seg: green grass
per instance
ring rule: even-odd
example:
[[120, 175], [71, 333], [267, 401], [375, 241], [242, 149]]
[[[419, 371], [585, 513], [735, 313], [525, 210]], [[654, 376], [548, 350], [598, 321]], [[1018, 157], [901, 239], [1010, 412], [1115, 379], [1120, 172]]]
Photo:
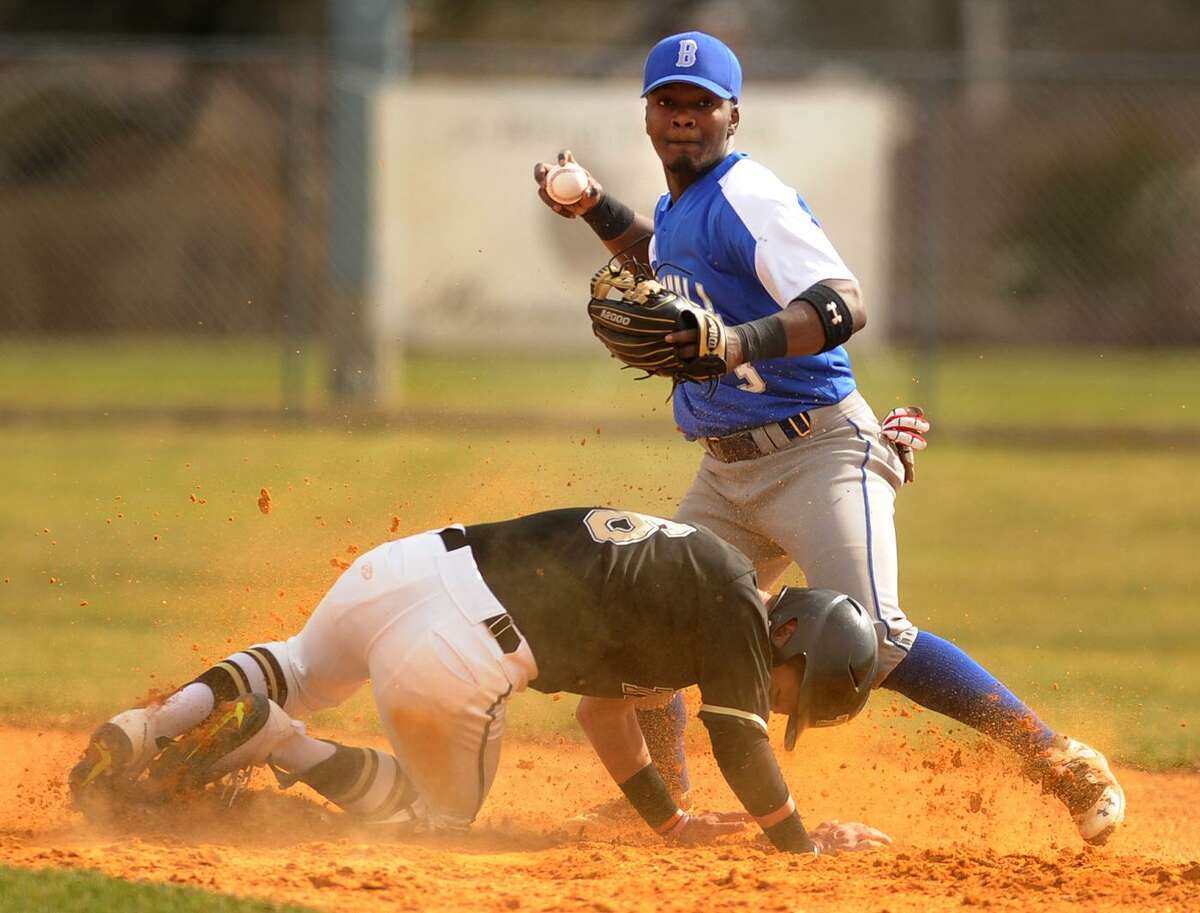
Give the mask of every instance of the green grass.
[[128, 882], [92, 872], [47, 869], [35, 871], [0, 867], [0, 913], [160, 913], [303, 913], [304, 908], [246, 900], [184, 887]]
[[1087, 428], [1200, 432], [1200, 358], [1194, 350], [1126, 351], [981, 349], [945, 351], [933, 365], [913, 365], [910, 376], [901, 367], [915, 364], [905, 357], [862, 373], [856, 358], [856, 368], [877, 412], [905, 402], [925, 403], [933, 409], [934, 418], [948, 428], [987, 428], [999, 431], [1006, 427], [1023, 426], [1068, 433]]
[[[208, 428], [169, 422], [10, 423], [2, 427], [0, 522], [0, 717], [32, 723], [63, 717], [93, 724], [154, 689], [188, 680], [208, 663], [255, 640], [290, 634], [338, 573], [329, 560], [392, 537], [390, 520], [400, 517], [399, 535], [454, 521], [481, 521], [571, 503], [613, 503], [668, 515], [689, 483], [700, 453], [673, 434], [661, 383], [634, 384], [607, 362], [517, 359], [497, 365], [469, 357], [414, 359], [404, 381], [413, 407], [478, 414], [481, 420], [385, 429], [292, 423]], [[1200, 644], [1191, 616], [1200, 521], [1200, 493], [1190, 448], [1160, 444], [1142, 449], [972, 447], [953, 438], [935, 443], [919, 462], [919, 483], [903, 492], [899, 509], [903, 603], [914, 621], [967, 647], [1058, 727], [1095, 741], [1121, 759], [1155, 767], [1195, 763], [1200, 756], [1200, 700], [1194, 687]], [[1138, 422], [1168, 429], [1171, 397], [1200, 389], [1190, 358], [1121, 356], [1121, 371], [1084, 371], [1082, 359], [1015, 361], [967, 354], [946, 360], [941, 377], [961, 380], [943, 388], [941, 415], [1037, 418], [1055, 396], [1074, 396], [1061, 425], [1125, 424], [1136, 401]], [[510, 719], [514, 733], [577, 732], [570, 716], [574, 702], [527, 694], [514, 702]], [[370, 701], [363, 695], [317, 724], [373, 730]], [[886, 362], [863, 380], [878, 410], [915, 397], [888, 391]], [[40, 389], [44, 402], [91, 403], [66, 379]], [[156, 388], [216, 401], [220, 388], [197, 376], [192, 384]], [[151, 379], [120, 378], [124, 396], [145, 398]], [[0, 397], [14, 396], [6, 381], [20, 374], [0, 356]], [[234, 362], [212, 364], [196, 355], [199, 374], [235, 372]], [[264, 517], [254, 503], [264, 485], [272, 491], [274, 509]], [[77, 372], [105, 360], [103, 351], [80, 351]], [[497, 432], [495, 418], [512, 414], [512, 427]], [[523, 420], [536, 414], [555, 419], [535, 426]], [[611, 422], [633, 414], [646, 422]]]
[[[878, 412], [909, 402], [926, 403], [944, 428], [1038, 426], [1065, 432], [1096, 427], [1200, 431], [1200, 359], [1193, 350], [1124, 351], [964, 349], [943, 352], [935, 363], [925, 364], [902, 352], [858, 352], [852, 347], [855, 371]], [[273, 340], [95, 338], [68, 340], [0, 340], [0, 409], [174, 409], [191, 407], [267, 409], [281, 406], [285, 360], [295, 369], [303, 406], [319, 410], [331, 405], [322, 385], [328, 365], [321, 345], [307, 342], [295, 350]], [[669, 413], [664, 382], [638, 383], [595, 349], [548, 355], [478, 353], [413, 355], [397, 363], [389, 404], [400, 409], [533, 415], [601, 421], [615, 418], [654, 421]]]
[[72, 339], [0, 339], [0, 406], [11, 408], [148, 408], [210, 406], [244, 409], [278, 406], [281, 402], [284, 358], [295, 359], [308, 397], [320, 390], [322, 360], [316, 353], [286, 354], [282, 343], [239, 339], [205, 339], [201, 340], [123, 337], [112, 339], [101, 337]]

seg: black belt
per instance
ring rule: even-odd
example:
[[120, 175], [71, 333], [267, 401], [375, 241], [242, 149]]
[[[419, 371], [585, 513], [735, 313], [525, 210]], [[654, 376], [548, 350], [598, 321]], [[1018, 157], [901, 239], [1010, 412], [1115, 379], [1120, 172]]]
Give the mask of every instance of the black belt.
[[[505, 613], [484, 619], [483, 622], [506, 655], [513, 653], [520, 647], [521, 639], [510, 616]], [[467, 537], [462, 530], [452, 527], [448, 527], [436, 533], [442, 540], [447, 552], [451, 552], [468, 546]]]
[[468, 546], [468, 544], [465, 532], [455, 527], [449, 527], [438, 531], [437, 535], [442, 539], [447, 552], [451, 552]]
[[[753, 430], [748, 429], [727, 436], [702, 438], [702, 444], [708, 453], [720, 462], [729, 463], [755, 459], [777, 451], [773, 450], [763, 451], [753, 437]], [[801, 412], [794, 416], [764, 427], [776, 427], [790, 440], [809, 436], [812, 432], [812, 422], [807, 412]]]

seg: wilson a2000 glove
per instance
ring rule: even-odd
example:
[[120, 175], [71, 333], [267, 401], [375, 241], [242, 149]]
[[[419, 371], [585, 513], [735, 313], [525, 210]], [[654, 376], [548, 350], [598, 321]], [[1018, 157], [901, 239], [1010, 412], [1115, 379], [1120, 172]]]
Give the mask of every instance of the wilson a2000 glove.
[[[614, 357], [630, 367], [646, 371], [650, 375], [669, 376], [676, 382], [713, 380], [729, 372], [726, 357], [727, 330], [720, 318], [664, 287], [646, 271], [639, 270], [634, 264], [621, 265], [614, 262], [602, 268], [593, 278], [588, 311], [594, 333]], [[698, 330], [698, 352], [692, 359], [681, 359], [676, 345], [665, 340], [669, 333], [686, 329]]]

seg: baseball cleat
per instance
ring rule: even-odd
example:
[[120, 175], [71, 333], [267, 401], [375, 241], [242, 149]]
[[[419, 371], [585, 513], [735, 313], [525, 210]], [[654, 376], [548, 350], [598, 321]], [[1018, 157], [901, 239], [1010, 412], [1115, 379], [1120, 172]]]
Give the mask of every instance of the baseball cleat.
[[80, 808], [86, 807], [91, 799], [109, 796], [134, 782], [166, 741], [158, 742], [152, 737], [149, 711], [143, 707], [121, 713], [102, 725], [93, 732], [82, 757], [70, 772], [68, 782], [73, 803]]
[[233, 700], [219, 704], [204, 722], [172, 743], [151, 765], [149, 778], [156, 792], [177, 793], [200, 788], [229, 774], [264, 764], [275, 749], [295, 732], [292, 721], [278, 705], [260, 694], [244, 694]]
[[1044, 755], [1031, 765], [1030, 773], [1034, 780], [1041, 782], [1043, 791], [1055, 795], [1066, 806], [1082, 838], [1089, 844], [1102, 846], [1125, 820], [1125, 794], [1112, 772], [1104, 755], [1083, 743], [1060, 735]]

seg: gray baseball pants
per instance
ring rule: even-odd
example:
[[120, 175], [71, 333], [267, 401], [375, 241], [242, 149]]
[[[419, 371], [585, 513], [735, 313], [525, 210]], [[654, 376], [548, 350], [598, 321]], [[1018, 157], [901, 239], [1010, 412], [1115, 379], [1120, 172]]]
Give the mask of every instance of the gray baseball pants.
[[707, 453], [674, 518], [682, 522], [702, 524], [745, 553], [757, 567], [760, 588], [769, 589], [792, 561], [804, 572], [808, 585], [847, 593], [864, 605], [874, 618], [880, 649], [880, 668], [876, 683], [882, 682], [908, 652], [918, 632], [899, 605], [897, 543], [894, 521], [895, 497], [903, 481], [903, 466], [895, 449], [881, 436], [879, 421], [857, 390], [835, 405], [809, 411], [813, 429], [807, 436], [789, 440], [775, 425], [753, 430], [756, 442], [766, 455], [753, 459], [724, 464]]

